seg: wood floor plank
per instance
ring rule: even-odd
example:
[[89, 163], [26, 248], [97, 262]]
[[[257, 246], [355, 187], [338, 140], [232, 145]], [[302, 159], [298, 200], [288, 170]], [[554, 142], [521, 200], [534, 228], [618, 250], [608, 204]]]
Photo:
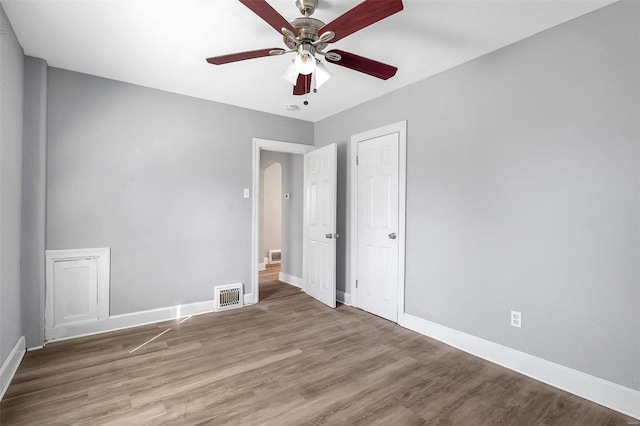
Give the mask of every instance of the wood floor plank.
[[[296, 289], [278, 288], [285, 284], [273, 281], [274, 291], [260, 303], [241, 309], [192, 317], [182, 322], [176, 320], [51, 344], [41, 350], [27, 353], [0, 406], [0, 425], [197, 425], [201, 424], [262, 425], [545, 425], [626, 425], [635, 420], [415, 333], [383, 319], [343, 305], [330, 309]], [[168, 328], [167, 332], [137, 350], [131, 351]]]

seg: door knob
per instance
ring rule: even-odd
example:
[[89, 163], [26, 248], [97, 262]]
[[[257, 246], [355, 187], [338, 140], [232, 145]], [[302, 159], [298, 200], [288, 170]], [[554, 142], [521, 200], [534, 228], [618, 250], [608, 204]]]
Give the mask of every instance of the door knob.
[[333, 234], [329, 233], [324, 236], [328, 239], [332, 239], [333, 238]]
[[388, 233], [388, 238], [391, 239], [396, 239], [397, 237], [396, 233], [390, 233], [389, 235]]

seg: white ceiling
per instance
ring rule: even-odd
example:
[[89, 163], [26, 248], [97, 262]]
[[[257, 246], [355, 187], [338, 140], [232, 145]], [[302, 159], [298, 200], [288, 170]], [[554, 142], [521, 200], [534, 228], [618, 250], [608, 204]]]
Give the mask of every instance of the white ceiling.
[[[292, 86], [279, 76], [293, 57], [289, 55], [256, 59], [217, 66], [208, 64], [204, 58], [235, 52], [284, 46], [282, 36], [237, 0], [1, 0], [26, 55], [45, 59], [50, 66], [86, 73], [172, 92], [315, 122], [331, 115], [453, 67], [614, 2], [614, 0], [447, 0], [404, 0], [404, 10], [331, 45], [326, 50], [337, 48], [399, 67], [396, 77], [384, 81], [332, 64], [326, 65], [335, 76], [315, 94], [309, 94], [309, 106], [302, 105], [303, 98], [292, 94]], [[314, 17], [327, 23], [358, 4], [362, 0], [321, 0]], [[300, 16], [293, 0], [268, 0], [288, 21]], [[289, 104], [298, 104], [301, 110], [289, 113], [284, 107]]]

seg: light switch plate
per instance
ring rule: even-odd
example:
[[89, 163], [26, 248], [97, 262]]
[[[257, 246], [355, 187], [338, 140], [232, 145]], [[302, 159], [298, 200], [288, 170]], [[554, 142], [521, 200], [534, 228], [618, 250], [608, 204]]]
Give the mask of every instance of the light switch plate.
[[244, 198], [249, 198], [250, 196], [250, 192], [249, 188], [244, 188]]

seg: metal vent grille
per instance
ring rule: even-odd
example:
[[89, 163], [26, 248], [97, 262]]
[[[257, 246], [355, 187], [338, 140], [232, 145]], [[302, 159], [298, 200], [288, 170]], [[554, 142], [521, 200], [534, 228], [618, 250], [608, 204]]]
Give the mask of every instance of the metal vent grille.
[[242, 282], [237, 284], [235, 284], [220, 286], [216, 286], [214, 289], [215, 293], [214, 297], [215, 303], [215, 311], [218, 312], [241, 307], [243, 306], [243, 295]]

